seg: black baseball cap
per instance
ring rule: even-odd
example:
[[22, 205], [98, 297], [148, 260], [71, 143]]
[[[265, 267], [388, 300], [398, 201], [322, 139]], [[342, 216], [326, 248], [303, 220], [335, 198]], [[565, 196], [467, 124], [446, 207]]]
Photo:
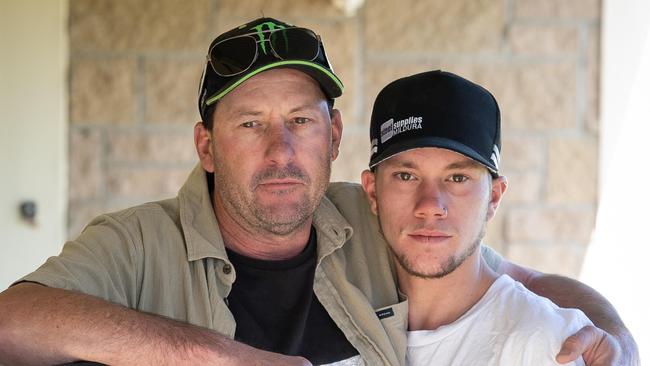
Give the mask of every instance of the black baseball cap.
[[501, 144], [500, 139], [500, 112], [497, 102], [491, 93], [482, 87], [450, 72], [436, 70], [405, 77], [392, 82], [382, 89], [375, 100], [370, 124], [371, 156], [369, 165], [371, 169], [383, 161], [399, 153], [416, 148], [429, 147], [436, 147], [448, 149], [464, 155], [484, 165], [493, 176], [498, 176]]
[[331, 100], [341, 95], [344, 88], [342, 82], [335, 74], [327, 58], [323, 44], [319, 36], [311, 30], [295, 26], [272, 18], [264, 17], [234, 28], [220, 35], [212, 41], [208, 50], [206, 66], [202, 75], [199, 90], [198, 108], [201, 116], [205, 121], [205, 112], [208, 106], [212, 105], [243, 82], [261, 72], [275, 68], [293, 68], [306, 73], [318, 82], [327, 98]]

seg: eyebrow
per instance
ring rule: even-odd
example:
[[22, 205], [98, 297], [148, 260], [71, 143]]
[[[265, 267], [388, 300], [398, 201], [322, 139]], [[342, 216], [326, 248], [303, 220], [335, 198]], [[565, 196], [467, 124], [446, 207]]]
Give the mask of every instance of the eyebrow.
[[[232, 115], [235, 117], [256, 117], [264, 114], [262, 111], [251, 109], [242, 108], [233, 112]], [[306, 103], [293, 108], [292, 108], [289, 113], [293, 113], [305, 110], [310, 110], [315, 111], [320, 110], [320, 107], [311, 103]]]
[[235, 117], [244, 117], [251, 116], [256, 117], [262, 115], [262, 113], [261, 111], [251, 110], [242, 109], [234, 112], [233, 115]]
[[455, 162], [450, 164], [445, 167], [446, 170], [461, 169], [478, 169], [483, 167], [481, 164], [469, 158], [466, 160]]
[[385, 162], [390, 166], [391, 165], [396, 166], [402, 168], [408, 168], [413, 169], [417, 168], [418, 165], [409, 160], [405, 161], [396, 161], [389, 159]]
[[[466, 160], [464, 160], [453, 162], [445, 166], [444, 170], [467, 169], [479, 169], [483, 167], [481, 164], [467, 157]], [[411, 160], [394, 161], [388, 160], [387, 164], [402, 168], [417, 169], [419, 165]]]
[[309, 102], [310, 103], [306, 103], [293, 108], [290, 111], [290, 113], [292, 113], [305, 110], [311, 110], [315, 111], [320, 110], [320, 105]]

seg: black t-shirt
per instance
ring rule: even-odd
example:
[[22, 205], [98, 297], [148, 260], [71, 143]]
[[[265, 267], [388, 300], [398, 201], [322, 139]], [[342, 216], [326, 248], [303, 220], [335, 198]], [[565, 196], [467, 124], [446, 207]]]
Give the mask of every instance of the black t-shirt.
[[236, 270], [236, 280], [228, 297], [228, 305], [237, 323], [234, 339], [260, 349], [287, 355], [295, 355], [304, 357], [314, 364], [331, 363], [348, 359], [358, 354], [318, 300], [313, 290], [313, 284], [317, 258], [316, 243], [316, 231], [312, 228], [307, 248], [296, 257], [287, 260], [273, 261], [259, 260], [243, 256], [228, 250], [228, 255]]

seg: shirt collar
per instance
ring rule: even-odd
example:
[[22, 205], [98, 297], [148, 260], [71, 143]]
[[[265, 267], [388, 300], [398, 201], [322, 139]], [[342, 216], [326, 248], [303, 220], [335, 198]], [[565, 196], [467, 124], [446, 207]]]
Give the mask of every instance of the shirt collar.
[[208, 189], [206, 173], [199, 162], [193, 170], [185, 183], [179, 192], [180, 219], [184, 234], [187, 248], [188, 260], [192, 261], [208, 257], [220, 258], [226, 260], [227, 256], [222, 238], [213, 208], [212, 201]]
[[353, 235], [353, 228], [341, 214], [332, 202], [324, 195], [314, 214], [312, 225], [316, 228], [318, 243], [318, 262], [320, 263], [321, 259], [335, 251], [337, 249], [342, 247]]

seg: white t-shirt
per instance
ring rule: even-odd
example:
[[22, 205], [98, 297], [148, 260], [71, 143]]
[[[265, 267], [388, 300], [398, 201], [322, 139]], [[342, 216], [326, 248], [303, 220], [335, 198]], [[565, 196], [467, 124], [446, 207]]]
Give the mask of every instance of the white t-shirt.
[[[503, 274], [492, 285], [481, 299], [467, 312], [453, 323], [442, 326], [435, 330], [408, 331], [407, 365], [419, 366], [428, 365], [534, 365], [560, 365], [554, 360], [563, 341], [582, 327], [591, 323], [580, 310], [559, 308], [552, 302], [529, 291], [520, 283]], [[585, 365], [581, 357], [575, 362], [565, 365]]]

